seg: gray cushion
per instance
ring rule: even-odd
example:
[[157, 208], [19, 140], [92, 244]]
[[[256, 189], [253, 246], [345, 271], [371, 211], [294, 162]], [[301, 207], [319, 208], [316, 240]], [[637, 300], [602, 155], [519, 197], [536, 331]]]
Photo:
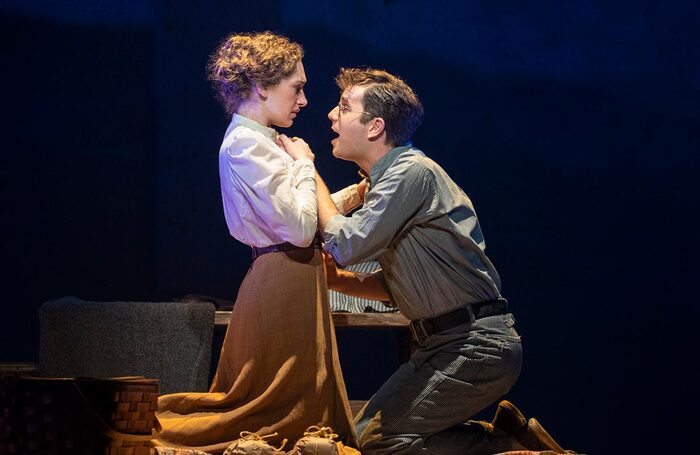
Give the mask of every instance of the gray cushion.
[[192, 391], [207, 391], [208, 383], [215, 307], [209, 303], [156, 302], [96, 302], [84, 301], [74, 297], [66, 297], [44, 303], [39, 310], [41, 335], [40, 344], [40, 371], [42, 376], [55, 377], [110, 377], [136, 375], [160, 379], [161, 393]]

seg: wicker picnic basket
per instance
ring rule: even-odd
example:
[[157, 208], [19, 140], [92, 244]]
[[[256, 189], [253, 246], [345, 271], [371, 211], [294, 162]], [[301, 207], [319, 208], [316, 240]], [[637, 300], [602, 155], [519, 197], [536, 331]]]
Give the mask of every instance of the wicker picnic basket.
[[154, 452], [150, 441], [160, 428], [155, 415], [159, 390], [159, 380], [140, 377], [132, 377], [101, 379], [85, 378], [55, 378], [15, 377], [0, 379], [0, 455], [18, 454], [29, 455], [38, 454], [47, 455], [60, 454], [149, 455]]

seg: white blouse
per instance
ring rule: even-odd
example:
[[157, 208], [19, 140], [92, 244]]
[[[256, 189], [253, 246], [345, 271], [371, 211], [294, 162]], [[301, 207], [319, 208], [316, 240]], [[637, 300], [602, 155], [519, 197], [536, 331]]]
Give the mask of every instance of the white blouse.
[[[233, 237], [249, 246], [260, 247], [287, 242], [302, 247], [310, 245], [317, 231], [317, 201], [314, 163], [308, 159], [294, 160], [274, 142], [277, 132], [241, 115], [234, 114], [231, 122], [227, 129], [219, 154], [219, 167], [224, 213], [229, 230]], [[355, 184], [332, 195], [340, 212], [346, 212], [358, 205], [360, 201]]]

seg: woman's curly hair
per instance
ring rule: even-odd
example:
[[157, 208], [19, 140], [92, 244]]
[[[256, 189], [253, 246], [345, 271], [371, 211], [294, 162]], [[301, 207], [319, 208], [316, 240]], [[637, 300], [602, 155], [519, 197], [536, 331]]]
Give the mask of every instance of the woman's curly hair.
[[207, 67], [208, 78], [211, 82], [226, 111], [230, 115], [236, 111], [242, 102], [248, 98], [252, 92], [253, 85], [257, 84], [264, 88], [268, 88], [278, 84], [281, 80], [292, 75], [296, 69], [296, 64], [303, 56], [303, 47], [285, 37], [266, 31], [267, 32], [234, 34], [225, 38], [214, 53], [210, 57]]

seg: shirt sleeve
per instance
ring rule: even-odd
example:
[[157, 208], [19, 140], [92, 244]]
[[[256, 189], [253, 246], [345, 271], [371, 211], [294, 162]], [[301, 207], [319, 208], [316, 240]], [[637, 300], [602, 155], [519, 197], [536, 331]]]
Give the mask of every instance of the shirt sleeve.
[[365, 196], [365, 204], [350, 217], [339, 215], [333, 216], [326, 225], [324, 232], [324, 247], [340, 265], [348, 265], [374, 259], [383, 253], [402, 232], [430, 213], [435, 191], [435, 182], [432, 174], [422, 166], [414, 164], [400, 165], [388, 170], [378, 182]]
[[277, 234], [285, 241], [301, 247], [310, 245], [317, 230], [317, 206], [315, 172], [313, 162], [308, 159], [293, 160], [270, 141], [265, 140], [264, 136], [255, 137], [256, 133], [252, 135], [242, 135], [236, 139], [236, 146], [228, 149], [228, 164], [237, 181], [257, 215], [257, 221], [264, 220], [267, 229]]

